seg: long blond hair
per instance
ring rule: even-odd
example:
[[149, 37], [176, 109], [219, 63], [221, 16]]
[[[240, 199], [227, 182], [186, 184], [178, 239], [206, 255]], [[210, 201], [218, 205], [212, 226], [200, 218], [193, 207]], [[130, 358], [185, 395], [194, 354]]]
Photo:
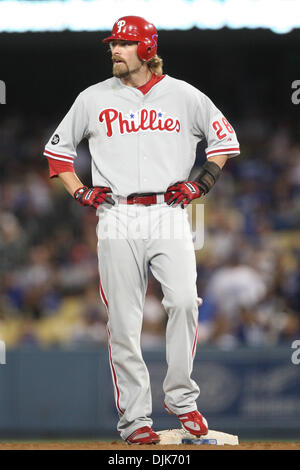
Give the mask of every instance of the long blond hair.
[[152, 73], [158, 76], [161, 76], [163, 73], [163, 59], [156, 54], [153, 58], [148, 61], [147, 64], [149, 68]]

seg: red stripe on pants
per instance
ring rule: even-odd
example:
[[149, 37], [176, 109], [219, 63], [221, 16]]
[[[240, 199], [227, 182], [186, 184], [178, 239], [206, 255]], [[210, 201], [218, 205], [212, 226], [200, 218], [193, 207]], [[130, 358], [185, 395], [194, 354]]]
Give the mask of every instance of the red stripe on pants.
[[[120, 408], [119, 401], [120, 397], [120, 393], [117, 382], [117, 378], [115, 368], [112, 360], [111, 343], [110, 341], [111, 337], [110, 331], [108, 325], [107, 326], [108, 339], [109, 357], [110, 362], [113, 378], [113, 382], [115, 387], [116, 393], [116, 405], [118, 410], [120, 414], [124, 414], [124, 411]], [[103, 301], [107, 309], [107, 312], [109, 316], [109, 314], [108, 303], [102, 287], [101, 280], [100, 281], [100, 294]]]

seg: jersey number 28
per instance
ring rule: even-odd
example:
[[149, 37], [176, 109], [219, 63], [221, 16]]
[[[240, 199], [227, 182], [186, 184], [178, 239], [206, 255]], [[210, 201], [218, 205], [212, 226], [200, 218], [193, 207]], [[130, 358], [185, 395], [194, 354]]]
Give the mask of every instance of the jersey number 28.
[[[222, 118], [222, 123], [219, 122], [221, 121], [214, 121], [212, 125], [214, 130], [215, 130], [217, 136], [220, 140], [226, 137], [226, 132], [224, 129], [224, 125], [230, 134], [234, 133], [234, 131], [233, 129], [225, 117]], [[222, 124], [223, 122], [223, 126]]]

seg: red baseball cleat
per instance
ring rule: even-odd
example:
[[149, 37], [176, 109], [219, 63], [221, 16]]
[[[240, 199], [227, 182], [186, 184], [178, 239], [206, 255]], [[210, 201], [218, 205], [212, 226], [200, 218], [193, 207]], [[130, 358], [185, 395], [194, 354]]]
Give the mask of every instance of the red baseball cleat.
[[160, 436], [156, 433], [150, 428], [150, 427], [146, 426], [138, 429], [131, 434], [125, 441], [129, 444], [154, 444], [159, 442], [160, 440]]
[[164, 402], [164, 406], [168, 413], [176, 415], [179, 419], [182, 425], [183, 429], [194, 435], [198, 437], [202, 435], [206, 435], [208, 432], [208, 424], [206, 420], [197, 410], [183, 414], [177, 415], [170, 410]]

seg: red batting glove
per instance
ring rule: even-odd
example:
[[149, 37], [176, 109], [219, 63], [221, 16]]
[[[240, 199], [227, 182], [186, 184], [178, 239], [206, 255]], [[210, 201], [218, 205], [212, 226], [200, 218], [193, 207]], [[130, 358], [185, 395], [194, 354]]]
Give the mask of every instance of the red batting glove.
[[168, 205], [176, 207], [175, 206], [179, 205], [184, 208], [194, 199], [198, 198], [205, 194], [198, 184], [194, 182], [189, 181], [185, 182], [177, 183], [175, 185], [171, 186], [167, 189], [167, 193], [170, 193], [170, 197], [166, 201]]
[[89, 188], [84, 186], [76, 190], [74, 194], [74, 198], [83, 206], [87, 206], [94, 207], [96, 210], [102, 203], [106, 202], [112, 205], [115, 204], [114, 200], [107, 195], [112, 191], [109, 187], [95, 187]]

